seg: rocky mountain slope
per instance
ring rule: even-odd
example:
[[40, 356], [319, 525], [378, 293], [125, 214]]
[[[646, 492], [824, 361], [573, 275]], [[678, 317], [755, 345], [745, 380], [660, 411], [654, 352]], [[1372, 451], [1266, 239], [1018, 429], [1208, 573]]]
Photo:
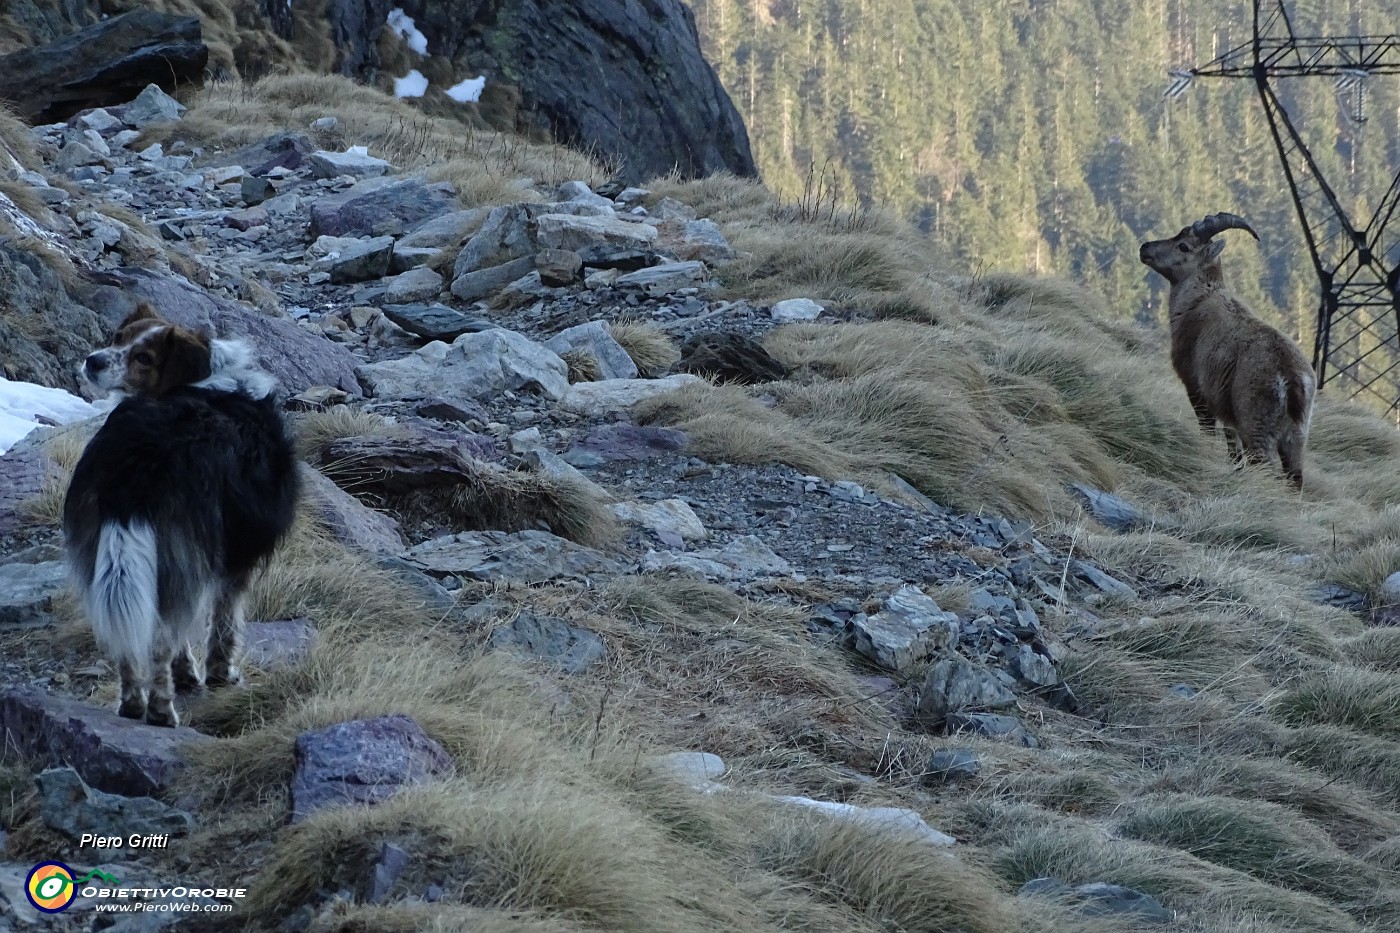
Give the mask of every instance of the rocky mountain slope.
[[[91, 929], [92, 896], [55, 915], [33, 910], [22, 891], [30, 867], [46, 858], [108, 873], [155, 907], [106, 929], [449, 930], [1386, 930], [1396, 921], [1397, 745], [1396, 524], [1393, 428], [1340, 404], [1321, 410], [1307, 494], [1300, 501], [1264, 471], [1237, 472], [1194, 427], [1152, 336], [1103, 322], [1092, 295], [1061, 282], [941, 275], [928, 243], [875, 214], [806, 211], [733, 176], [626, 186], [583, 157], [519, 140], [491, 139], [444, 171], [432, 126], [408, 141], [389, 130], [403, 105], [340, 80], [293, 76], [170, 99], [158, 91], [54, 125], [3, 127], [13, 169], [0, 188], [4, 378], [72, 389], [71, 367], [141, 299], [172, 320], [247, 338], [283, 386], [309, 483], [301, 525], [259, 581], [250, 608], [250, 686], [186, 701], [187, 728], [161, 731], [114, 716], [115, 679], [64, 591], [56, 522], [64, 477], [96, 422], [56, 412], [0, 457], [0, 724], [4, 734], [0, 929]], [[82, 848], [81, 833], [170, 837], [167, 848]], [[199, 889], [198, 914], [158, 912], [174, 882]]]
[[757, 174], [743, 122], [700, 49], [693, 13], [681, 0], [610, 0], [581, 4], [540, 0], [457, 0], [447, 3], [417, 0], [210, 2], [113, 3], [90, 0], [39, 2], [14, 3], [0, 10], [0, 50], [18, 49], [0, 58], [0, 98], [13, 102], [27, 118], [39, 122], [66, 118], [81, 109], [126, 102], [149, 81], [169, 89], [236, 77], [252, 79], [287, 67], [339, 74], [398, 94], [443, 117], [571, 145], [612, 164], [618, 177], [635, 181], [676, 170], [686, 178], [724, 170], [743, 175]]

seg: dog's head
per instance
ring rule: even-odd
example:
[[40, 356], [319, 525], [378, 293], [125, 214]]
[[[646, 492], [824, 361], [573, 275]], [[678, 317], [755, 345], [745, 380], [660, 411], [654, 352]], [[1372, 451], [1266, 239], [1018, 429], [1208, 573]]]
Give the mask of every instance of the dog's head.
[[278, 381], [258, 366], [251, 345], [236, 339], [215, 339], [206, 327], [194, 332], [160, 318], [149, 305], [142, 303], [121, 324], [110, 347], [91, 353], [79, 369], [80, 380], [95, 397], [115, 400], [128, 395], [161, 396], [180, 386], [190, 386], [244, 394], [258, 400], [275, 392]]
[[212, 337], [205, 333], [192, 331], [163, 320], [147, 304], [143, 303], [120, 324], [112, 345], [88, 355], [81, 368], [81, 377], [97, 396], [114, 394], [160, 396], [180, 386], [195, 384], [209, 378], [213, 371]]

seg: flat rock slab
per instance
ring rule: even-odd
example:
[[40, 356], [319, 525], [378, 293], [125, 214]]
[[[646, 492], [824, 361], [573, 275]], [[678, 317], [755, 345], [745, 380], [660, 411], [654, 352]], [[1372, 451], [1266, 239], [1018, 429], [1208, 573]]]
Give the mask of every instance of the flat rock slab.
[[431, 341], [451, 342], [464, 334], [481, 332], [498, 327], [495, 323], [484, 318], [468, 315], [439, 303], [402, 303], [385, 305], [380, 309], [390, 321], [407, 331]]
[[541, 583], [561, 577], [586, 577], [594, 573], [619, 574], [626, 572], [621, 563], [599, 552], [543, 531], [528, 530], [514, 533], [495, 531], [469, 532], [433, 539], [409, 549], [404, 555], [405, 560], [431, 573], [439, 575], [452, 574], [480, 581], [495, 581], [526, 584]]
[[308, 620], [297, 620], [248, 622], [245, 627], [245, 649], [244, 660], [250, 665], [262, 670], [270, 670], [297, 665], [308, 656], [317, 638], [317, 631]]
[[571, 386], [561, 402], [566, 409], [590, 416], [601, 416], [613, 411], [625, 411], [641, 401], [692, 385], [703, 385], [703, 380], [696, 376], [682, 373], [659, 379], [616, 379], [577, 383]]
[[154, 796], [162, 792], [185, 763], [178, 749], [190, 743], [212, 741], [209, 737], [186, 727], [162, 728], [117, 716], [115, 710], [95, 707], [77, 700], [30, 687], [8, 688], [0, 697], [0, 737], [7, 747], [48, 767], [72, 766], [91, 788], [126, 796]]
[[66, 565], [61, 561], [48, 561], [34, 564], [20, 563], [0, 565], [0, 627], [35, 627], [53, 623], [55, 605], [67, 589]]
[[616, 287], [637, 289], [652, 297], [663, 297], [688, 287], [694, 287], [706, 279], [708, 271], [704, 263], [697, 260], [692, 261], [664, 263], [627, 273], [619, 277], [614, 283]]
[[441, 745], [425, 733], [416, 721], [402, 714], [340, 723], [322, 729], [303, 733], [295, 740], [296, 769], [291, 782], [292, 824], [298, 823], [317, 811], [329, 807], [353, 805], [368, 806], [381, 802], [404, 788], [449, 778], [456, 772], [454, 762]]
[[151, 797], [130, 797], [98, 791], [89, 787], [74, 768], [64, 767], [44, 770], [35, 778], [40, 797], [41, 817], [45, 824], [76, 841], [85, 833], [101, 837], [162, 834], [181, 836], [188, 834], [195, 824], [192, 816]]
[[318, 178], [333, 178], [343, 176], [349, 176], [357, 178], [373, 178], [385, 175], [394, 168], [390, 162], [366, 154], [351, 152], [316, 151], [310, 154], [308, 159], [313, 175]]
[[427, 184], [418, 179], [408, 178], [378, 177], [361, 180], [342, 193], [322, 197], [311, 205], [309, 235], [313, 240], [320, 235], [345, 236], [398, 236], [424, 222], [452, 211], [454, 205], [447, 186], [442, 184]]
[[1074, 483], [1068, 487], [1082, 502], [1097, 522], [1115, 531], [1122, 532], [1130, 531], [1144, 524], [1146, 520], [1142, 512], [1124, 500], [1114, 495], [1084, 484]]
[[536, 236], [539, 247], [580, 252], [589, 248], [604, 246], [615, 249], [646, 249], [657, 240], [657, 229], [653, 226], [605, 216], [578, 216], [566, 214], [545, 214], [536, 218]]
[[571, 350], [581, 350], [590, 353], [598, 363], [600, 380], [637, 378], [638, 369], [629, 354], [612, 336], [609, 326], [604, 321], [594, 321], [566, 329], [543, 343], [547, 348], [560, 355]]
[[577, 467], [589, 468], [612, 462], [645, 460], [664, 454], [680, 452], [689, 444], [689, 436], [677, 429], [634, 425], [629, 423], [613, 423], [596, 426], [562, 455], [564, 460]]
[[493, 648], [510, 650], [556, 664], [569, 674], [579, 674], [605, 658], [606, 650], [603, 641], [596, 633], [570, 624], [565, 620], [525, 611], [520, 613], [510, 624], [496, 628], [490, 636], [490, 644]]
[[371, 554], [396, 554], [402, 551], [405, 545], [398, 523], [391, 515], [369, 508], [317, 470], [304, 463], [299, 464], [305, 499], [313, 515], [325, 525], [335, 539], [346, 546]]

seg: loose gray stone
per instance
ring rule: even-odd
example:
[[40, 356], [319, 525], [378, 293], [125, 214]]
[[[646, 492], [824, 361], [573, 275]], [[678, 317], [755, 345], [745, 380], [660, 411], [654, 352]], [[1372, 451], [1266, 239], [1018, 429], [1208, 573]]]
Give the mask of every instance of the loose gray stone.
[[721, 757], [708, 752], [677, 752], [656, 756], [650, 759], [649, 763], [652, 767], [670, 774], [695, 787], [702, 787], [708, 782], [725, 774], [728, 768]]
[[641, 570], [648, 572], [672, 569], [686, 570], [721, 580], [736, 580], [767, 576], [785, 576], [792, 572], [791, 565], [754, 535], [743, 535], [735, 538], [721, 548], [710, 548], [683, 554], [649, 552], [643, 560]]
[[625, 571], [621, 564], [597, 551], [542, 531], [528, 530], [512, 533], [496, 531], [464, 533], [432, 539], [409, 549], [403, 557], [411, 563], [433, 574], [452, 574], [480, 581], [533, 584], [563, 577], [587, 577], [594, 574], [619, 574]]
[[1381, 604], [1388, 606], [1395, 606], [1400, 605], [1400, 571], [1388, 575], [1381, 585], [1378, 593]]
[[240, 184], [240, 196], [244, 203], [250, 206], [259, 205], [276, 195], [275, 189], [272, 184], [267, 178], [245, 175]]
[[988, 713], [951, 713], [947, 715], [946, 725], [948, 734], [953, 735], [969, 731], [991, 738], [1012, 741], [1025, 747], [1034, 748], [1039, 746], [1038, 741], [1026, 731], [1023, 725], [1013, 717]]
[[934, 752], [930, 758], [924, 779], [931, 782], [949, 782], [969, 779], [977, 776], [980, 772], [980, 761], [974, 753], [966, 749], [947, 749]]
[[861, 824], [888, 829], [901, 834], [910, 834], [931, 845], [942, 847], [955, 845], [956, 839], [929, 826], [920, 814], [911, 809], [888, 807], [863, 807], [850, 804], [822, 801], [800, 796], [776, 796], [774, 800], [816, 810], [837, 818]]
[[433, 264], [442, 250], [434, 248], [412, 247], [406, 246], [401, 241], [396, 241], [391, 259], [390, 270], [395, 273], [401, 273]]
[[308, 160], [315, 178], [334, 178], [342, 176], [349, 176], [357, 178], [370, 178], [382, 176], [392, 170], [393, 166], [387, 161], [364, 154], [349, 152], [344, 153], [324, 151], [310, 153]]
[[1133, 600], [1137, 599], [1138, 595], [1135, 589], [1101, 570], [1082, 561], [1074, 560], [1071, 564], [1071, 570], [1078, 577], [1086, 581], [1110, 597]]
[[360, 886], [360, 900], [368, 904], [379, 904], [387, 899], [394, 885], [409, 863], [409, 855], [406, 850], [390, 842], [384, 842], [381, 847], [379, 855], [374, 864], [370, 866]]
[[539, 247], [583, 252], [589, 248], [602, 246], [614, 249], [632, 250], [649, 248], [657, 239], [657, 229], [651, 225], [621, 220], [610, 216], [579, 216], [559, 213], [541, 215], [536, 220], [536, 234]]
[[956, 615], [942, 610], [937, 603], [916, 587], [905, 585], [886, 600], [880, 611], [868, 617], [858, 616], [851, 620], [854, 649], [888, 670], [902, 671], [929, 658], [950, 646], [957, 637], [958, 620]]
[[1078, 902], [1081, 912], [1089, 916], [1126, 915], [1133, 921], [1167, 925], [1175, 920], [1175, 913], [1164, 907], [1152, 896], [1132, 888], [1102, 882], [1086, 884], [1073, 888], [1055, 878], [1043, 877], [1025, 883], [1017, 894], [1024, 897], [1054, 897]]
[[404, 542], [397, 522], [390, 514], [369, 508], [314, 468], [304, 463], [299, 465], [305, 500], [311, 512], [342, 545], [369, 554], [396, 554], [403, 550]]
[[661, 297], [672, 294], [684, 288], [692, 287], [705, 280], [708, 274], [707, 268], [703, 262], [697, 261], [665, 263], [627, 273], [616, 279], [615, 286], [621, 288], [635, 288], [652, 297]]
[[437, 395], [455, 395], [476, 398], [510, 389], [537, 388], [548, 397], [558, 399], [568, 390], [567, 365], [553, 352], [513, 331], [495, 329], [478, 334], [464, 334], [449, 345], [436, 340], [404, 358], [365, 365], [358, 370], [361, 379], [377, 396], [387, 398], [412, 398]]
[[317, 637], [317, 630], [306, 620], [295, 620], [246, 623], [244, 660], [249, 665], [264, 671], [295, 666], [308, 657]]
[[1073, 483], [1069, 487], [1084, 503], [1096, 521], [1108, 528], [1121, 532], [1127, 532], [1145, 524], [1145, 518], [1139, 510], [1119, 497], [1083, 484]]
[[823, 313], [823, 307], [816, 302], [805, 298], [782, 300], [770, 308], [770, 316], [775, 322], [782, 323], [806, 322], [817, 319]]
[[442, 746], [426, 734], [415, 720], [402, 714], [340, 723], [326, 728], [302, 733], [294, 743], [296, 766], [291, 782], [292, 824], [298, 823], [322, 808], [350, 805], [370, 806], [391, 797], [401, 789], [452, 776], [456, 766]]
[[537, 251], [530, 229], [530, 208], [523, 204], [492, 208], [478, 230], [464, 245], [454, 264], [454, 278], [459, 278], [472, 273], [531, 256]]
[[614, 338], [606, 322], [594, 321], [568, 328], [546, 341], [544, 345], [561, 356], [569, 350], [586, 350], [598, 361], [600, 379], [632, 379], [638, 375], [638, 369], [629, 354]]
[[51, 624], [54, 620], [55, 603], [65, 592], [67, 585], [66, 567], [62, 561], [50, 561], [36, 564], [18, 563], [0, 565], [0, 627], [37, 627]]
[[318, 263], [330, 274], [331, 283], [341, 284], [379, 278], [388, 274], [394, 240], [386, 235], [365, 241], [360, 241], [344, 250], [334, 259], [328, 258]]
[[549, 287], [565, 287], [577, 281], [582, 271], [583, 260], [579, 253], [569, 250], [545, 249], [536, 254], [535, 263], [542, 285]]
[[186, 107], [171, 97], [155, 84], [149, 84], [133, 101], [122, 109], [123, 120], [127, 125], [140, 129], [157, 122], [168, 122], [180, 119], [186, 111]]
[[1013, 659], [1012, 664], [1013, 670], [1017, 677], [1033, 687], [1049, 687], [1059, 683], [1060, 678], [1053, 662], [1048, 658], [1034, 651], [1030, 645], [1022, 644]]
[[681, 373], [658, 379], [617, 379], [573, 384], [563, 398], [562, 405], [566, 409], [595, 417], [604, 415], [612, 411], [625, 411], [642, 400], [693, 385], [703, 385], [703, 380], [691, 374]]
[[444, 281], [441, 275], [427, 267], [419, 267], [402, 273], [390, 279], [384, 300], [397, 304], [404, 304], [427, 301], [437, 298], [444, 286]]
[[476, 333], [495, 328], [497, 324], [484, 318], [467, 315], [440, 303], [412, 303], [408, 304], [388, 304], [382, 307], [383, 314], [396, 325], [411, 333], [431, 341], [451, 342], [468, 333]]
[[682, 500], [673, 498], [651, 502], [631, 502], [615, 504], [612, 508], [615, 515], [622, 521], [640, 526], [659, 534], [668, 533], [676, 535], [684, 541], [704, 540], [709, 535], [703, 524], [690, 507]]
[[986, 668], [955, 656], [940, 660], [928, 671], [921, 690], [918, 707], [920, 713], [934, 721], [945, 720], [950, 714], [966, 710], [985, 710], [1009, 707], [1015, 704], [1015, 696]]
[[606, 650], [603, 641], [596, 633], [570, 624], [564, 620], [524, 611], [520, 613], [509, 625], [496, 628], [491, 634], [490, 643], [493, 648], [514, 650], [537, 658], [555, 663], [569, 674], [579, 674], [605, 658]]
[[565, 182], [559, 186], [559, 197], [561, 201], [571, 201], [591, 204], [612, 210], [612, 203], [609, 199], [595, 193], [585, 182], [575, 180]]
[[486, 299], [496, 294], [512, 283], [533, 271], [535, 261], [533, 256], [526, 256], [506, 262], [463, 274], [454, 279], [451, 288], [452, 295], [465, 302], [473, 302]]
[[721, 265], [736, 258], [736, 252], [726, 239], [718, 226], [710, 219], [698, 219], [684, 222], [682, 237], [679, 243], [675, 245], [673, 251], [680, 260], [698, 260], [713, 266]]
[[193, 816], [150, 797], [130, 797], [93, 790], [71, 766], [43, 770], [35, 779], [39, 791], [41, 817], [46, 825], [75, 841], [87, 834], [102, 837], [166, 834], [176, 836], [188, 835], [194, 825]]

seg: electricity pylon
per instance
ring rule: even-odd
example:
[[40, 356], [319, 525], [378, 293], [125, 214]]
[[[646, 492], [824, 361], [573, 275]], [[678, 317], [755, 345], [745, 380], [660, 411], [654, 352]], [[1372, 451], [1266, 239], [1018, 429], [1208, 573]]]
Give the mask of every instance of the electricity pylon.
[[1353, 99], [1348, 119], [1364, 123], [1365, 81], [1371, 76], [1400, 74], [1400, 35], [1338, 36], [1297, 36], [1283, 0], [1253, 0], [1253, 40], [1228, 51], [1207, 64], [1187, 70], [1173, 68], [1166, 96], [1179, 97], [1195, 77], [1252, 78], [1265, 111], [1319, 282], [1320, 296], [1313, 359], [1319, 385], [1332, 385], [1351, 398], [1362, 397], [1400, 419], [1400, 249], [1400, 242], [1389, 228], [1400, 202], [1400, 172], [1395, 177], [1366, 223], [1358, 225], [1344, 208], [1271, 84], [1278, 78], [1329, 76]]

